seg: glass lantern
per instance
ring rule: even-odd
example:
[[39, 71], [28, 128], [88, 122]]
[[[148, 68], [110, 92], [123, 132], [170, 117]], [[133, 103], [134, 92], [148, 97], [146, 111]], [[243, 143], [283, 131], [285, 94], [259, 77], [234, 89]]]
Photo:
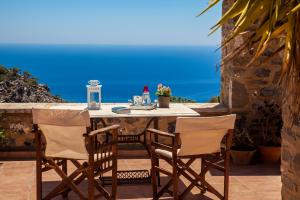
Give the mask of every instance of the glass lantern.
[[97, 110], [101, 109], [101, 91], [102, 85], [98, 85], [101, 83], [97, 80], [91, 80], [87, 83], [90, 84], [86, 86], [87, 88], [87, 97], [88, 109], [91, 110]]

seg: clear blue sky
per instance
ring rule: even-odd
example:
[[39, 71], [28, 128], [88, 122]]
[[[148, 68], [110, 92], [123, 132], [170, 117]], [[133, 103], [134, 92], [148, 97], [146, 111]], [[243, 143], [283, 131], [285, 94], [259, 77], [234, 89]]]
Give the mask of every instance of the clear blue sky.
[[196, 15], [207, 6], [209, 0], [0, 0], [0, 23], [1, 27], [0, 36], [0, 43], [16, 43], [53, 44], [120, 44], [143, 45], [215, 45], [220, 43], [220, 31], [208, 38], [209, 29], [218, 19], [221, 14], [221, 4], [203, 16], [196, 18]]

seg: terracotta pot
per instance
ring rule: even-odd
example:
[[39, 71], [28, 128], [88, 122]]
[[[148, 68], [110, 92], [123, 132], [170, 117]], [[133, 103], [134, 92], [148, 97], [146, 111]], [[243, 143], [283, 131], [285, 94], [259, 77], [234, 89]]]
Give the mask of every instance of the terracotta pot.
[[251, 150], [235, 150], [231, 149], [231, 155], [232, 161], [234, 164], [241, 165], [249, 165], [251, 162], [254, 155], [256, 151], [255, 149]]
[[160, 96], [158, 98], [158, 104], [159, 108], [169, 108], [170, 101], [170, 97]]
[[281, 153], [281, 147], [264, 146], [259, 146], [259, 149], [262, 161], [265, 163], [270, 164], [274, 164], [279, 162], [280, 161]]

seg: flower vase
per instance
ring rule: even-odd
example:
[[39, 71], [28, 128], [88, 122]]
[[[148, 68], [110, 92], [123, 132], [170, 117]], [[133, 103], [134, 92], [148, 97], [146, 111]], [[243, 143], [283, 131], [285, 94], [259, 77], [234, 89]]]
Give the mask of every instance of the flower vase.
[[169, 108], [170, 101], [170, 97], [162, 96], [158, 96], [158, 104], [159, 108]]

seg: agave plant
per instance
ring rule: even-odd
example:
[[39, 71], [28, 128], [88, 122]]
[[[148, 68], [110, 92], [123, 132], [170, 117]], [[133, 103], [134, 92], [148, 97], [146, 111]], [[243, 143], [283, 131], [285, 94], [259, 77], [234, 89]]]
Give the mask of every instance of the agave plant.
[[[299, 12], [300, 8], [300, 0], [236, 0], [226, 13], [222, 17], [212, 28], [211, 34], [224, 25], [233, 19], [235, 21], [234, 26], [230, 34], [223, 41], [222, 46], [226, 46], [232, 39], [239, 35], [247, 34], [249, 37], [244, 43], [244, 44], [237, 48], [230, 54], [225, 57], [222, 62], [226, 62], [233, 58], [241, 51], [247, 48], [256, 48], [256, 55], [250, 64], [263, 53], [270, 43], [271, 39], [281, 38], [285, 38], [285, 42], [281, 45], [279, 45], [276, 51], [269, 58], [275, 55], [281, 51], [284, 51], [284, 64], [282, 72], [282, 76], [288, 73], [295, 67], [300, 67], [299, 49], [300, 41], [300, 36], [299, 32], [300, 26], [299, 22], [300, 20]], [[222, 0], [212, 0], [206, 9], [199, 14], [199, 17], [201, 15], [221, 1]], [[256, 26], [252, 27], [254, 23]]]
[[[235, 0], [231, 7], [223, 15], [219, 21], [212, 27], [211, 34], [226, 24], [233, 21], [234, 25], [232, 30], [224, 39], [221, 45], [223, 47], [229, 44], [231, 40], [238, 36], [247, 34], [245, 38], [244, 43], [235, 49], [232, 49], [232, 53], [225, 56], [222, 61], [221, 66], [232, 59], [243, 50], [257, 50], [255, 55], [248, 65], [250, 65], [265, 52], [263, 51], [268, 48], [272, 40], [280, 38], [281, 42], [279, 42], [276, 50], [271, 55], [267, 57], [265, 61], [267, 61], [279, 53], [283, 51], [283, 63], [280, 82], [283, 87], [287, 89], [286, 102], [293, 105], [295, 109], [291, 112], [287, 114], [291, 120], [288, 120], [291, 126], [295, 121], [300, 111], [300, 105], [297, 94], [300, 94], [300, 8], [300, 0]], [[199, 14], [199, 16], [222, 1], [223, 0], [211, 0], [207, 8]], [[289, 95], [292, 93], [296, 95]]]

